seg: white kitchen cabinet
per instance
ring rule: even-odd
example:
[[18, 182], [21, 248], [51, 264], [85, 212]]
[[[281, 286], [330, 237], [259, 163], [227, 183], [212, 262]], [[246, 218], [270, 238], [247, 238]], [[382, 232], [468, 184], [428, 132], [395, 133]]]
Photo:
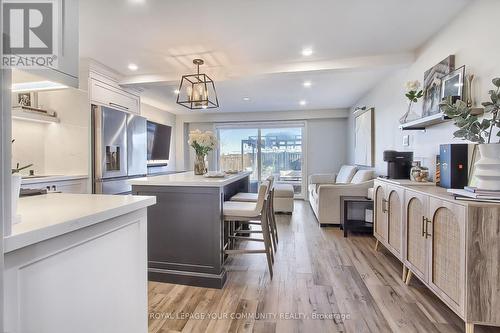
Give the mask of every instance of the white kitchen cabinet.
[[61, 332], [84, 333], [107, 333], [111, 332], [130, 333], [147, 332], [147, 208], [154, 203], [155, 199], [145, 197], [50, 194], [20, 199], [18, 212], [22, 222], [14, 225], [12, 235], [5, 238], [4, 301], [4, 331], [14, 333], [56, 333]]
[[90, 80], [90, 95], [91, 103], [98, 104], [106, 106], [130, 113], [136, 114], [140, 114], [140, 96], [120, 87], [117, 83], [112, 81], [113, 80], [91, 77]]
[[57, 32], [57, 65], [53, 68], [41, 69], [37, 68], [32, 72], [43, 77], [48, 80], [57, 82], [72, 87], [79, 88], [79, 7], [78, 0], [58, 0], [54, 3], [57, 5], [57, 17], [59, 30]]
[[46, 189], [52, 192], [71, 193], [78, 194], [87, 193], [87, 178], [83, 178], [81, 179], [73, 179], [57, 181], [38, 182], [34, 183], [22, 184], [22, 189]]

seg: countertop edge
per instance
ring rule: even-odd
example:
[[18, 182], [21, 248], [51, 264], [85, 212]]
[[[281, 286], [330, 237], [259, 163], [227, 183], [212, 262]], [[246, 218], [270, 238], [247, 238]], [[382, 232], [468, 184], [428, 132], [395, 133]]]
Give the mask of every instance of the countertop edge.
[[53, 238], [90, 226], [118, 217], [156, 204], [156, 197], [150, 196], [141, 196], [142, 200], [126, 204], [122, 206], [113, 208], [68, 221], [34, 230], [20, 234], [8, 236], [4, 238], [4, 254]]
[[129, 184], [133, 186], [159, 186], [163, 187], [166, 186], [189, 187], [215, 187], [220, 188], [249, 176], [252, 172], [243, 172], [237, 175], [230, 175], [230, 177], [223, 180], [222, 182], [220, 178], [214, 178], [214, 180], [219, 180], [220, 182], [218, 183], [196, 182], [176, 181], [163, 182], [159, 181], [155, 182], [154, 177], [148, 177], [152, 180], [144, 180], [136, 179], [128, 181]]

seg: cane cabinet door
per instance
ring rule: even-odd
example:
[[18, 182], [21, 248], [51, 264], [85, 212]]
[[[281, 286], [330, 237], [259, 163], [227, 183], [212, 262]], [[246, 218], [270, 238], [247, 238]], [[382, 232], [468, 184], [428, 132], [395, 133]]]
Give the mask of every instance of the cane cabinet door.
[[428, 197], [417, 192], [406, 190], [405, 193], [405, 203], [406, 223], [405, 227], [406, 233], [406, 241], [405, 262], [412, 272], [423, 281], [427, 282], [428, 264], [427, 258], [428, 252], [427, 240], [425, 232], [428, 203]]
[[386, 206], [387, 214], [388, 242], [390, 249], [398, 258], [402, 258], [402, 248], [403, 226], [403, 207], [404, 191], [398, 187], [390, 186], [390, 184], [387, 188], [387, 208]]
[[463, 315], [464, 312], [465, 290], [465, 234], [466, 210], [464, 206], [459, 205], [433, 198], [429, 199], [429, 218], [426, 233], [429, 240], [429, 284], [432, 290], [451, 307]]
[[386, 185], [376, 182], [374, 188], [375, 217], [374, 233], [378, 240], [383, 240], [386, 244], [388, 238], [386, 206], [385, 191]]

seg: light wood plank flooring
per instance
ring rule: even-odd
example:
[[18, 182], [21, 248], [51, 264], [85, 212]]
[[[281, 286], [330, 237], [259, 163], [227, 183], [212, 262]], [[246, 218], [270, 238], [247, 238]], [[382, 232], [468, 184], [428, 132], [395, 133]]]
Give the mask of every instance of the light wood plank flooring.
[[[464, 323], [415, 278], [408, 288], [401, 280], [402, 264], [383, 248], [378, 252], [373, 251], [375, 239], [366, 235], [351, 235], [344, 239], [339, 228], [319, 228], [308, 202], [297, 201], [293, 216], [277, 215], [280, 240], [274, 268], [274, 278], [270, 282], [264, 255], [246, 255], [228, 259], [228, 280], [224, 289], [219, 290], [150, 282], [149, 287], [149, 333], [186, 332], [394, 332], [464, 332]], [[490, 328], [477, 326], [476, 332], [500, 332], [500, 328]]]

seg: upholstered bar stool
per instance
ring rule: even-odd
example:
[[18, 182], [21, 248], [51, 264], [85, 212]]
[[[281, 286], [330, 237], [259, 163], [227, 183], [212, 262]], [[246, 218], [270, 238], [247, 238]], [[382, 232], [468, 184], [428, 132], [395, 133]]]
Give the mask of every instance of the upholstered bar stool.
[[[273, 244], [273, 248], [276, 253], [277, 249], [278, 237], [278, 232], [276, 223], [274, 207], [274, 176], [269, 176], [266, 180], [269, 184], [268, 192], [269, 202], [268, 200], [269, 205], [268, 214], [268, 223], [270, 228], [270, 232]], [[258, 193], [251, 193], [239, 192], [230, 199], [231, 201], [244, 202], [257, 202]]]
[[[265, 183], [260, 185], [256, 203], [248, 202], [228, 201], [224, 202], [223, 208], [224, 214], [224, 221], [228, 224], [229, 230], [229, 240], [224, 249], [224, 253], [228, 255], [246, 254], [265, 253], [271, 278], [273, 277], [272, 263], [274, 259], [272, 251], [271, 239], [268, 215], [268, 209], [269, 203], [266, 199], [269, 185]], [[235, 240], [258, 242], [264, 243], [264, 249], [237, 249], [231, 248]], [[233, 225], [236, 221], [241, 225], [260, 225], [262, 230], [245, 230], [241, 229], [235, 230]], [[262, 233], [262, 238], [247, 237], [237, 236], [242, 233]]]
[[[230, 198], [231, 201], [246, 202], [257, 202], [258, 194], [258, 193], [239, 192]], [[269, 182], [269, 186], [268, 191], [270, 191], [274, 186], [274, 178], [273, 176], [269, 176], [265, 181]]]

